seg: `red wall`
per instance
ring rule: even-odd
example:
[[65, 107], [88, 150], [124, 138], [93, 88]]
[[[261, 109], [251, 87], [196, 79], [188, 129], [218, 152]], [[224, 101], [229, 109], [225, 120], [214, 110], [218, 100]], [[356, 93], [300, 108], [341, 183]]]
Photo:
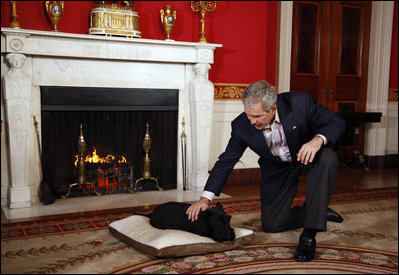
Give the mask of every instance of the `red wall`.
[[[248, 83], [262, 79], [266, 79], [275, 85], [276, 74], [277, 8], [277, 1], [218, 1], [215, 11], [207, 14], [205, 18], [205, 36], [209, 43], [223, 44], [223, 48], [217, 48], [215, 52], [215, 61], [209, 73], [210, 81], [217, 83]], [[177, 12], [177, 20], [170, 38], [179, 41], [199, 42], [201, 26], [199, 14], [191, 11], [190, 1], [135, 1], [133, 8], [137, 10], [139, 15], [139, 29], [144, 39], [166, 39], [161, 27], [159, 11], [165, 4], [172, 4]], [[59, 25], [59, 30], [68, 33], [88, 34], [90, 11], [95, 6], [97, 1], [65, 1], [65, 9]], [[51, 26], [46, 14], [44, 1], [17, 1], [17, 15], [21, 28], [28, 29], [50, 31]], [[1, 1], [1, 27], [9, 27], [11, 20], [11, 1]]]
[[390, 74], [389, 89], [396, 90], [394, 89], [398, 90], [398, 1], [394, 1], [394, 14], [393, 23], [392, 38], [391, 59], [390, 70]]
[[[237, 83], [246, 84], [261, 79], [266, 79], [275, 84], [276, 70], [277, 12], [277, 1], [219, 1], [215, 11], [206, 15], [206, 37], [209, 43], [223, 44], [222, 48], [215, 49], [215, 61], [210, 71], [210, 80], [216, 83]], [[190, 11], [190, 1], [135, 1], [133, 8], [139, 12], [139, 21], [142, 38], [155, 39], [165, 39], [160, 22], [159, 10], [166, 4], [172, 4], [177, 12], [177, 18], [171, 38], [178, 41], [197, 42], [200, 36], [200, 15]], [[65, 10], [60, 23], [59, 28], [62, 32], [88, 34], [90, 12], [96, 1], [65, 1]], [[51, 31], [51, 27], [44, 8], [44, 1], [17, 1], [17, 8], [18, 20], [22, 28], [27, 29]], [[391, 68], [389, 88], [398, 90], [398, 1], [394, 2], [394, 18], [391, 57]], [[11, 11], [11, 1], [1, 1], [1, 27], [8, 27], [10, 23]]]

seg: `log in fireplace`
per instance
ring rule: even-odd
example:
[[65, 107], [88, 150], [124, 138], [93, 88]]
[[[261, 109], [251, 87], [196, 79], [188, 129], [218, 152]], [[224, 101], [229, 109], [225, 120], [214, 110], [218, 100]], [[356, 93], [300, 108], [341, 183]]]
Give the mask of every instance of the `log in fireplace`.
[[[159, 181], [160, 187], [165, 190], [176, 188], [177, 176], [177, 130], [178, 90], [172, 89], [139, 89], [91, 87], [41, 86], [42, 145], [43, 157], [44, 179], [50, 186], [55, 197], [59, 198], [66, 195], [71, 196], [82, 196], [95, 194], [91, 185], [73, 187], [68, 195], [70, 185], [78, 182], [78, 169], [75, 163], [79, 154], [77, 145], [81, 123], [87, 150], [85, 156], [105, 157], [111, 155], [116, 159], [107, 163], [86, 163], [85, 175], [87, 181], [95, 183], [95, 187], [100, 194], [111, 194], [131, 191], [133, 182], [142, 176], [144, 152], [142, 146], [148, 122], [151, 135], [152, 143], [150, 152], [151, 164], [151, 172]], [[142, 190], [156, 190], [154, 184], [149, 182], [147, 186], [142, 184]], [[117, 162], [124, 157], [124, 163]]]

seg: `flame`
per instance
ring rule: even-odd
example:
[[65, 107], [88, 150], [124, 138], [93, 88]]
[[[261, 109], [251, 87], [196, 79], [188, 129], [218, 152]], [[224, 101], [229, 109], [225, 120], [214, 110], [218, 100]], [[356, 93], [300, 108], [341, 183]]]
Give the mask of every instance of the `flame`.
[[[115, 161], [115, 157], [111, 154], [109, 154], [105, 157], [101, 157], [98, 155], [97, 154], [96, 149], [97, 148], [93, 147], [93, 151], [92, 155], [87, 155], [84, 160], [84, 162], [91, 163], [111, 163]], [[123, 156], [120, 157], [122, 158], [118, 160], [118, 163], [126, 163], [127, 161], [125, 157]], [[76, 168], [79, 160], [79, 155], [75, 155], [76, 159], [76, 160], [74, 163], [75, 167], [76, 165]]]
[[[104, 172], [101, 168], [98, 168], [98, 175], [97, 182], [98, 190], [108, 190], [117, 188], [118, 184], [117, 180], [115, 177], [111, 178], [108, 178], [103, 176]], [[118, 171], [118, 168], [115, 168], [116, 171]]]

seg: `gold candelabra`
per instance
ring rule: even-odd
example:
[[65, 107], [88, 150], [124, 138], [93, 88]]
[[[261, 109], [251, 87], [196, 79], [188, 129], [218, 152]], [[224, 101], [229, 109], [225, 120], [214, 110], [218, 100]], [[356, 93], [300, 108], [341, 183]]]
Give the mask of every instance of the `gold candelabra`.
[[156, 184], [156, 188], [161, 191], [163, 190], [158, 184], [158, 179], [153, 177], [152, 176], [150, 170], [150, 161], [149, 154], [148, 154], [151, 147], [152, 140], [151, 139], [149, 131], [149, 125], [147, 122], [146, 127], [146, 131], [144, 139], [142, 143], [142, 148], [144, 149], [145, 153], [144, 163], [143, 172], [143, 177], [140, 178], [136, 180], [134, 189], [132, 190], [133, 192], [137, 190], [137, 186], [140, 181], [149, 180], [153, 180]]
[[11, 1], [12, 5], [12, 21], [9, 27], [12, 28], [20, 29], [20, 25], [18, 21], [17, 20], [18, 14], [17, 16], [16, 7], [16, 1]]
[[191, 7], [192, 11], [201, 13], [201, 36], [199, 42], [202, 43], [207, 43], [207, 41], [205, 37], [205, 18], [206, 12], [211, 12], [215, 10], [216, 9], [217, 1], [190, 1], [191, 3]]

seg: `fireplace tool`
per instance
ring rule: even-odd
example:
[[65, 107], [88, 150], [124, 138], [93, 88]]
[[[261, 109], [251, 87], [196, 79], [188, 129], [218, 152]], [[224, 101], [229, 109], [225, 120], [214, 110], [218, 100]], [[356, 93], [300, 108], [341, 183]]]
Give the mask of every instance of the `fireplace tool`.
[[144, 164], [143, 171], [143, 177], [140, 178], [135, 181], [135, 186], [133, 190], [131, 191], [135, 192], [136, 189], [137, 191], [137, 186], [140, 181], [148, 180], [152, 180], [155, 182], [157, 190], [161, 191], [163, 190], [158, 184], [158, 179], [151, 176], [150, 167], [150, 160], [148, 152], [150, 151], [152, 141], [149, 132], [149, 125], [147, 122], [146, 127], [146, 131], [144, 139], [142, 143], [142, 146], [145, 152]]
[[79, 163], [78, 178], [78, 182], [76, 183], [70, 184], [68, 191], [66, 195], [62, 196], [62, 199], [66, 199], [69, 196], [71, 188], [74, 186], [83, 185], [83, 184], [87, 185], [91, 185], [93, 187], [93, 191], [97, 196], [101, 196], [101, 194], [97, 192], [94, 183], [90, 182], [86, 182], [85, 178], [84, 157], [84, 153], [86, 150], [86, 145], [83, 134], [83, 128], [81, 123], [80, 126], [80, 133], [77, 145], [78, 150], [80, 154]]
[[35, 129], [36, 130], [38, 146], [41, 168], [41, 179], [42, 177], [39, 187], [40, 193], [39, 198], [40, 196], [40, 199], [44, 205], [48, 205], [54, 203], [55, 199], [48, 184], [44, 179], [42, 154], [41, 150], [39, 133], [38, 128], [38, 123], [35, 116], [33, 116]]
[[187, 188], [187, 167], [186, 152], [186, 148], [187, 138], [185, 132], [185, 120], [183, 116], [182, 121], [182, 128], [181, 141], [182, 159], [182, 163], [183, 181], [183, 190], [185, 191]]

